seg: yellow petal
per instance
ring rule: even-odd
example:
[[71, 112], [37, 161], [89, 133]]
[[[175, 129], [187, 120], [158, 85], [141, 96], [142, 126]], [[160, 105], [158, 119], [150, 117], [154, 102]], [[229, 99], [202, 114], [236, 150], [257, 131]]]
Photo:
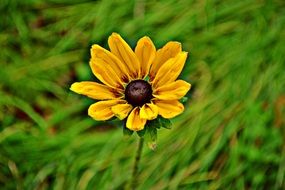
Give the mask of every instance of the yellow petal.
[[171, 82], [175, 81], [181, 72], [184, 66], [187, 56], [187, 52], [182, 52], [178, 54], [175, 57], [170, 59], [164, 64], [162, 66], [158, 71], [153, 81], [153, 85], [156, 89], [157, 88]]
[[154, 90], [153, 96], [159, 99], [164, 100], [176, 100], [181, 98], [185, 96], [188, 91], [190, 90], [191, 84], [188, 83], [182, 80], [177, 80], [177, 81], [164, 85]]
[[119, 77], [121, 79], [125, 82], [128, 82], [129, 80], [128, 70], [127, 69], [125, 65], [113, 54], [109, 51], [103, 48], [98, 45], [93, 45], [91, 49], [91, 59], [101, 59], [101, 63], [105, 65], [109, 65], [115, 71]]
[[156, 118], [158, 114], [158, 107], [152, 103], [146, 103], [148, 104], [144, 104], [141, 109], [140, 112], [140, 118], [150, 120], [152, 120]]
[[145, 119], [140, 118], [140, 109], [141, 108], [138, 107], [134, 108], [130, 114], [127, 119], [126, 126], [129, 129], [134, 131], [138, 131], [143, 130], [147, 120]]
[[153, 80], [159, 69], [165, 62], [171, 58], [175, 57], [176, 55], [182, 51], [182, 48], [180, 43], [179, 42], [175, 42], [171, 41], [172, 42], [168, 42], [167, 44], [157, 51], [156, 56], [151, 67], [150, 72], [150, 79]]
[[128, 115], [129, 113], [132, 109], [133, 108], [132, 105], [126, 103], [124, 104], [120, 104], [116, 105], [111, 108], [112, 111], [115, 115], [117, 117], [121, 120], [125, 119]]
[[135, 49], [135, 53], [139, 60], [141, 65], [141, 77], [143, 78], [147, 75], [148, 75], [150, 67], [155, 57], [156, 51], [156, 49], [153, 43], [150, 38], [145, 36], [146, 37], [141, 38], [137, 43], [137, 45]]
[[126, 103], [126, 101], [122, 100], [108, 100], [104, 101], [100, 101], [93, 104], [89, 107], [88, 111], [88, 115], [92, 117], [93, 119], [98, 120], [107, 120], [113, 117], [114, 115], [113, 111], [112, 113], [111, 107], [115, 105], [120, 104]]
[[119, 58], [125, 64], [129, 71], [130, 76], [134, 79], [138, 78], [140, 75], [140, 65], [139, 61], [137, 57], [133, 51], [130, 47], [122, 38], [119, 34], [115, 33], [114, 33], [109, 37], [108, 42], [111, 52]]
[[[119, 97], [123, 95], [121, 95], [113, 89], [105, 85], [94, 82], [85, 81], [83, 82], [77, 82], [72, 84], [70, 88], [73, 92], [87, 96], [94, 99], [101, 100], [110, 99], [114, 99]], [[123, 93], [123, 91], [120, 92]]]
[[180, 114], [184, 111], [184, 106], [177, 100], [154, 100], [154, 104], [158, 106], [158, 110], [159, 114], [160, 115], [165, 118], [172, 118]]
[[92, 58], [90, 61], [90, 66], [94, 75], [103, 83], [110, 87], [115, 88], [123, 89], [123, 85], [124, 83], [113, 68], [109, 65], [105, 64], [105, 62], [101, 59], [96, 58]]

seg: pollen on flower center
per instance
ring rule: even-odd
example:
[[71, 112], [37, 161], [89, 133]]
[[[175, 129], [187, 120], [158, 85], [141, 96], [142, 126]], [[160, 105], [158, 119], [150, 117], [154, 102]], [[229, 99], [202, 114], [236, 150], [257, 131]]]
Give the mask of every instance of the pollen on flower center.
[[152, 89], [151, 85], [147, 82], [143, 80], [136, 80], [131, 82], [127, 85], [127, 86], [125, 90], [125, 97], [128, 102], [129, 103], [134, 106], [141, 106], [146, 103], [150, 102], [150, 101], [152, 97]]

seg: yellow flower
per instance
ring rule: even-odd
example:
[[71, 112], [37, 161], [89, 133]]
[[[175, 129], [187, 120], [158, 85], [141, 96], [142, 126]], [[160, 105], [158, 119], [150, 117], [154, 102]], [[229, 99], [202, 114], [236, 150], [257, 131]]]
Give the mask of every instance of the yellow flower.
[[93, 45], [91, 49], [91, 55], [90, 66], [93, 73], [103, 84], [87, 81], [73, 83], [70, 89], [79, 94], [85, 95], [93, 99], [100, 100], [89, 107], [88, 112], [89, 116], [96, 120], [107, 120], [115, 116], [121, 120], [126, 119], [126, 127], [133, 131], [138, 131], [143, 130], [145, 125], [148, 120], [152, 120], [156, 118], [160, 115], [164, 118], [172, 118], [182, 113], [185, 107], [178, 101], [187, 93], [191, 86], [190, 84], [182, 80], [176, 80], [183, 68], [187, 57], [187, 52], [182, 51], [181, 44], [177, 42], [169, 42], [163, 47], [157, 51], [153, 43], [149, 37], [144, 37], [139, 40], [134, 52], [130, 47], [122, 38], [119, 34], [113, 33], [108, 40], [110, 51], [103, 48], [98, 45]]

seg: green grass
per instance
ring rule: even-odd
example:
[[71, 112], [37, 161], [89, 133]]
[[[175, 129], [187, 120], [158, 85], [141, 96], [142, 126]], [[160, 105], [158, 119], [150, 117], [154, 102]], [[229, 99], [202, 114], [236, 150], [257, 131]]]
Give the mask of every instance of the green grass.
[[173, 129], [159, 129], [158, 146], [156, 150], [152, 151], [145, 147], [141, 163], [138, 189], [285, 189], [285, 183], [285, 38], [285, 3], [281, 0], [207, 1], [179, 0], [151, 1], [105, 0], [101, 1], [79, 0], [72, 1], [40, 0], [2, 0], [0, 4], [0, 138], [0, 189], [77, 189], [123, 189], [129, 183], [137, 141], [136, 134], [129, 138], [123, 136], [120, 124], [115, 122], [97, 122], [87, 117], [87, 108], [94, 101], [68, 91], [70, 84], [76, 81], [94, 80], [88, 65], [90, 46], [95, 43], [107, 48], [107, 37], [113, 32], [119, 32], [133, 47], [140, 37], [147, 35], [152, 38], [156, 46], [160, 47], [168, 41], [175, 40], [182, 42], [184, 50], [190, 52], [189, 57], [181, 78], [191, 82], [193, 87], [189, 94], [189, 99], [185, 104], [186, 112], [173, 120]]

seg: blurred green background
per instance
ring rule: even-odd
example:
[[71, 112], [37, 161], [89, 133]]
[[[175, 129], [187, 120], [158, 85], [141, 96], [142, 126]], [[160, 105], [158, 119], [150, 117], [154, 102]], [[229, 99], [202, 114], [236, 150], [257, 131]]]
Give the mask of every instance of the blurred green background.
[[140, 37], [147, 35], [152, 38], [157, 48], [171, 40], [181, 41], [184, 50], [191, 53], [181, 77], [192, 83], [193, 87], [188, 95], [189, 99], [185, 104], [186, 110], [183, 114], [173, 120], [173, 129], [159, 129], [158, 146], [155, 152], [145, 147], [141, 164], [138, 189], [285, 189], [285, 2], [281, 0], [246, 0], [242, 1], [178, 0], [151, 1], [107, 0], [100, 1], [80, 0], [71, 1], [67, 0], [0, 0], [0, 184], [0, 189], [52, 189], [56, 190], [115, 189], [123, 189], [129, 181], [137, 142], [137, 134], [129, 138], [123, 136], [120, 123], [113, 122], [96, 122], [87, 116], [87, 108], [93, 101], [85, 97], [77, 95], [69, 91], [70, 84], [76, 81], [95, 80], [88, 66], [90, 45], [96, 43], [108, 49], [107, 38], [113, 32], [118, 32], [134, 47]]

